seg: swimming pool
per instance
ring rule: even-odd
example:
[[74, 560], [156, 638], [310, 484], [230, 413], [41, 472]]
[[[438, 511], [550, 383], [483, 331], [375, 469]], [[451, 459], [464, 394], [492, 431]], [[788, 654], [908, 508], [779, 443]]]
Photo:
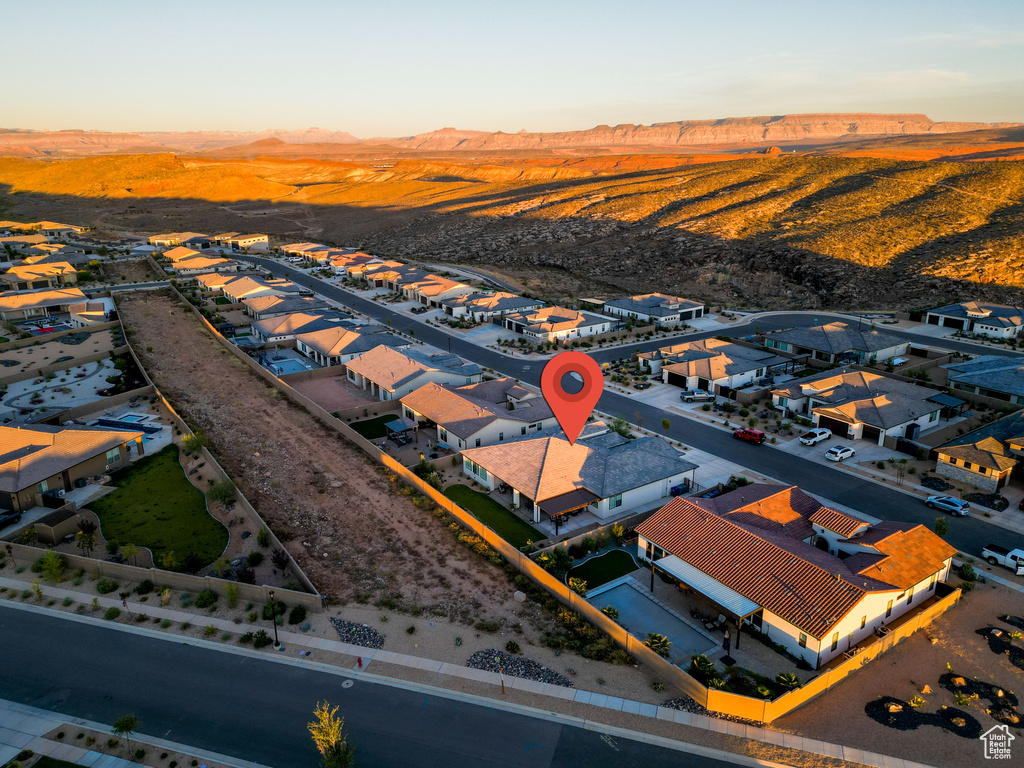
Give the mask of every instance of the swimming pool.
[[134, 414], [131, 414], [118, 417], [118, 420], [124, 422], [139, 422], [146, 421], [148, 417]]
[[280, 375], [310, 370], [312, 369], [298, 360], [290, 359], [275, 361], [268, 361], [267, 366], [270, 371], [276, 375]]
[[119, 419], [103, 418], [96, 421], [97, 426], [107, 427], [132, 431], [140, 431], [147, 435], [159, 433], [163, 429], [162, 425], [148, 425], [135, 423], [124, 419]]

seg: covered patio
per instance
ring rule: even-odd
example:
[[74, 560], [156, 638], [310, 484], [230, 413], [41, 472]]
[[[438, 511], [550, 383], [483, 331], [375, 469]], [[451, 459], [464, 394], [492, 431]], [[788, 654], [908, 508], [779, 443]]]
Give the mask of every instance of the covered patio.
[[560, 522], [585, 511], [593, 502], [600, 501], [599, 497], [584, 488], [579, 488], [574, 490], [546, 500], [538, 505], [539, 510], [538, 519], [534, 522], [540, 522], [539, 515], [546, 515], [554, 526], [554, 536], [559, 535]]

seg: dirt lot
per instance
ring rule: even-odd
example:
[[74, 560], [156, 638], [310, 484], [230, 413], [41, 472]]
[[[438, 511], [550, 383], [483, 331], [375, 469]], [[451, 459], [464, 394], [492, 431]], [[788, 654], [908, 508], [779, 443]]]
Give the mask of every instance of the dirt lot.
[[17, 363], [17, 365], [5, 365], [0, 368], [0, 375], [8, 376], [17, 373], [31, 372], [35, 373], [39, 367], [50, 365], [63, 358], [71, 366], [71, 361], [96, 353], [107, 352], [113, 350], [112, 331], [91, 332], [85, 340], [77, 344], [70, 343], [66, 336], [47, 341], [46, 335], [38, 337], [39, 343], [10, 350], [0, 354], [0, 359]]
[[326, 377], [302, 382], [290, 382], [291, 386], [297, 391], [306, 396], [329, 412], [340, 411], [378, 401], [367, 396], [367, 393], [354, 386], [343, 377]]
[[149, 282], [166, 279], [167, 275], [155, 271], [146, 259], [133, 259], [110, 261], [100, 259], [101, 263], [100, 271], [104, 282], [109, 283], [130, 283]]
[[[917, 633], [826, 694], [775, 723], [778, 728], [817, 738], [937, 766], [971, 766], [984, 764], [982, 743], [975, 738], [966, 738], [930, 724], [922, 724], [912, 730], [899, 730], [875, 721], [865, 713], [866, 706], [884, 695], [907, 701], [919, 694], [925, 701], [918, 711], [926, 715], [938, 712], [942, 706], [964, 710], [978, 722], [982, 733], [1000, 723], [986, 712], [993, 702], [981, 697], [965, 706], [958, 705], [952, 693], [939, 685], [939, 678], [947, 673], [947, 664], [965, 680], [991, 683], [1011, 693], [1024, 691], [1024, 642], [1014, 640], [1016, 667], [1007, 654], [993, 651], [977, 630], [991, 626], [1010, 631], [1022, 628], [1000, 621], [998, 617], [1007, 613], [1024, 620], [1024, 594], [990, 584], [980, 585], [927, 629]], [[1024, 737], [1024, 730], [1019, 725], [1010, 729], [1018, 737]], [[932, 692], [920, 693], [927, 684]]]
[[279, 395], [209, 337], [190, 313], [186, 314], [167, 293], [136, 294], [121, 303], [123, 321], [138, 330], [132, 342], [157, 385], [185, 417], [212, 438], [213, 448], [249, 499], [285, 541], [313, 582], [324, 592], [347, 603], [373, 601], [384, 596], [438, 615], [468, 621], [486, 616], [521, 621], [524, 609], [511, 599], [513, 590], [502, 572], [461, 547], [436, 518], [394, 493], [392, 485], [366, 456]]

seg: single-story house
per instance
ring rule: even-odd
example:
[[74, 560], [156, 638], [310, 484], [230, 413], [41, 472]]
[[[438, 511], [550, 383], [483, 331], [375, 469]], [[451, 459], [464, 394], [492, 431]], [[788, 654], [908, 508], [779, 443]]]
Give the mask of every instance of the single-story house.
[[213, 239], [199, 233], [191, 232], [179, 232], [152, 236], [148, 239], [151, 245], [168, 247], [181, 245], [187, 241], [190, 241], [196, 238], [212, 241]]
[[1014, 356], [992, 355], [984, 355], [962, 362], [948, 364], [941, 366], [949, 372], [947, 382], [951, 389], [969, 392], [1024, 406], [1024, 359]]
[[297, 351], [322, 366], [326, 367], [346, 364], [364, 353], [381, 345], [396, 349], [409, 347], [411, 342], [406, 339], [384, 332], [381, 326], [358, 326], [354, 327], [330, 327], [315, 331], [295, 335]]
[[379, 264], [383, 263], [381, 259], [361, 252], [332, 257], [329, 262], [330, 267], [335, 273], [344, 275], [351, 276], [350, 270], [354, 269], [365, 268], [371, 265]]
[[802, 328], [796, 328], [767, 335], [765, 345], [769, 349], [804, 356], [827, 363], [840, 363], [851, 362], [871, 364], [876, 361], [885, 361], [908, 353], [910, 343], [899, 336], [860, 325], [838, 322], [834, 322], [825, 325]]
[[66, 312], [71, 304], [78, 304], [87, 300], [86, 296], [79, 288], [60, 288], [26, 292], [13, 292], [0, 294], [0, 318], [4, 321], [13, 321], [42, 316], [49, 316], [53, 311], [60, 312]]
[[134, 442], [138, 454], [144, 453], [143, 433], [98, 429], [76, 426], [54, 426], [36, 425], [29, 427], [0, 426], [0, 507], [8, 510], [23, 511], [44, 504], [43, 495], [60, 495], [73, 488], [76, 481], [101, 475], [127, 465], [129, 460], [128, 446]]
[[472, 293], [476, 289], [462, 283], [430, 273], [426, 278], [404, 285], [402, 289], [403, 295], [408, 299], [417, 301], [423, 305], [433, 307], [440, 307], [444, 300]]
[[73, 327], [81, 327], [110, 321], [116, 317], [116, 309], [113, 299], [106, 297], [96, 299], [92, 299], [82, 303], [72, 304], [67, 308], [70, 315], [69, 322]]
[[658, 503], [683, 486], [688, 486], [697, 467], [663, 439], [651, 436], [630, 440], [609, 429], [603, 422], [594, 422], [571, 444], [562, 431], [556, 435], [519, 437], [505, 443], [462, 450], [463, 473], [491, 490], [506, 484], [511, 490], [514, 505], [531, 513], [534, 522], [540, 522], [543, 515], [554, 521], [572, 512], [586, 510], [602, 519], [616, 518]]
[[955, 549], [921, 524], [888, 522], [871, 523], [823, 505], [794, 486], [753, 484], [712, 499], [676, 497], [638, 526], [638, 554], [658, 570], [712, 601], [738, 624], [749, 624], [815, 669], [850, 650], [883, 627], [936, 595], [936, 585], [946, 580]]
[[508, 438], [525, 435], [556, 426], [557, 422], [550, 407], [540, 393], [526, 388], [511, 378], [500, 378], [461, 386], [445, 385], [429, 382], [401, 398], [403, 415], [410, 421], [425, 426], [436, 425], [440, 441], [458, 450], [503, 442]]
[[752, 383], [766, 376], [773, 367], [786, 364], [788, 359], [762, 349], [711, 338], [664, 347], [655, 351], [639, 353], [638, 358], [641, 365], [655, 375], [660, 374], [663, 382], [686, 389], [702, 389], [714, 392], [724, 388], [737, 389]]
[[838, 438], [865, 439], [884, 446], [884, 437], [915, 439], [924, 430], [937, 425], [943, 404], [934, 400], [943, 396], [941, 392], [878, 374], [841, 368], [790, 382], [782, 388], [772, 390], [773, 404], [789, 415], [810, 416], [815, 427], [829, 428]]
[[283, 295], [266, 295], [242, 299], [243, 311], [248, 315], [259, 320], [295, 313], [306, 312], [313, 312], [330, 309], [330, 305], [324, 300], [318, 297], [299, 296], [291, 294]]
[[172, 268], [175, 273], [184, 276], [190, 276], [211, 273], [237, 272], [244, 268], [240, 262], [219, 257], [211, 257], [203, 255], [199, 255], [194, 257], [180, 260], [173, 264]]
[[1019, 335], [1024, 324], [1024, 308], [973, 301], [948, 305], [930, 310], [926, 314], [926, 323], [996, 338], [1013, 338]]
[[86, 232], [88, 227], [79, 226], [49, 221], [40, 221], [29, 225], [33, 230], [45, 236], [62, 238], [81, 233]]
[[545, 305], [540, 301], [505, 292], [478, 292], [447, 299], [441, 302], [444, 313], [455, 318], [470, 316], [475, 321], [484, 322], [508, 313], [521, 313], [540, 309]]
[[581, 338], [610, 332], [618, 327], [620, 321], [614, 321], [610, 318], [560, 307], [553, 306], [532, 310], [506, 313], [501, 316], [502, 326], [533, 343], [542, 343]]
[[395, 292], [401, 292], [404, 286], [413, 283], [424, 280], [428, 277], [428, 273], [420, 268], [415, 266], [404, 264], [400, 266], [374, 270], [365, 272], [363, 276], [376, 288], [386, 288]]
[[274, 316], [251, 323], [252, 333], [260, 343], [278, 343], [294, 339], [299, 335], [338, 327], [350, 329], [357, 326], [348, 314], [337, 312], [327, 312], [319, 313], [299, 312], [290, 314]]
[[453, 354], [440, 354], [430, 355], [411, 349], [399, 349], [381, 345], [374, 348], [349, 361], [346, 366], [348, 380], [382, 400], [398, 400], [429, 382], [454, 385], [472, 384], [481, 381], [482, 371], [478, 364], [465, 361]]
[[350, 278], [355, 278], [362, 277], [369, 281], [372, 273], [379, 270], [393, 269], [404, 266], [401, 262], [390, 260], [383, 260], [375, 259], [371, 261], [356, 261], [346, 267], [345, 270]]
[[190, 248], [182, 246], [175, 246], [162, 253], [161, 257], [173, 263], [203, 256], [200, 251]]
[[307, 242], [299, 242], [282, 245], [274, 249], [290, 256], [302, 257], [305, 258], [307, 253], [319, 250], [325, 250], [329, 247], [322, 244]]
[[240, 302], [246, 299], [267, 296], [275, 296], [298, 295], [302, 290], [299, 286], [287, 280], [281, 279], [267, 279], [262, 277], [246, 275], [229, 275], [212, 273], [198, 276], [197, 281], [207, 290], [213, 292], [219, 292], [234, 302]]
[[230, 246], [232, 251], [266, 251], [270, 250], [269, 241], [269, 236], [266, 234], [225, 233], [214, 238], [221, 244]]
[[65, 260], [52, 263], [13, 266], [6, 272], [0, 275], [0, 280], [7, 285], [7, 290], [29, 290], [41, 288], [51, 288], [74, 284], [78, 282], [78, 270]]
[[659, 293], [651, 293], [611, 300], [604, 302], [603, 309], [605, 313], [636, 320], [641, 324], [654, 324], [660, 328], [675, 327], [687, 321], [702, 317], [705, 313], [705, 305], [699, 302]]
[[1024, 411], [1018, 411], [949, 441], [935, 449], [938, 454], [936, 472], [957, 481], [966, 482], [987, 492], [996, 492], [1008, 482], [1016, 469], [1024, 464]]
[[10, 249], [18, 251], [23, 251], [45, 243], [49, 243], [49, 239], [46, 236], [38, 234], [24, 234], [20, 235], [16, 235], [0, 237], [0, 249]]

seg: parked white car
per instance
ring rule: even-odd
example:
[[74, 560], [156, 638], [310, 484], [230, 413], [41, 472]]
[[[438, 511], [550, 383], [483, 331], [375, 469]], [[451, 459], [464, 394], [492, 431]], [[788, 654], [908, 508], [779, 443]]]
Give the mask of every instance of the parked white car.
[[831, 430], [824, 428], [816, 428], [807, 432], [799, 438], [800, 443], [806, 446], [812, 446], [820, 442], [830, 439], [832, 436]]
[[840, 462], [856, 455], [856, 450], [848, 446], [838, 445], [829, 449], [825, 454], [825, 458], [831, 461]]

